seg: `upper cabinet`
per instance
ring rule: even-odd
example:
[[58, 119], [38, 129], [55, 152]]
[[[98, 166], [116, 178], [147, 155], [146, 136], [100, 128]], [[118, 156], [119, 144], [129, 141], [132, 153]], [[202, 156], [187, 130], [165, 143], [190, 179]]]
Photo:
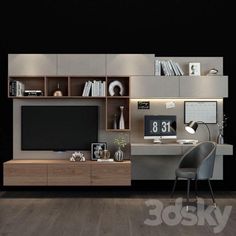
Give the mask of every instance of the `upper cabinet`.
[[187, 97], [194, 98], [219, 98], [228, 97], [228, 76], [204, 76], [200, 77], [192, 76], [183, 76], [181, 77], [180, 78], [180, 97], [184, 97], [189, 98]]
[[167, 78], [169, 79], [158, 76], [132, 76], [131, 79], [131, 98], [135, 99], [142, 98], [154, 98], [179, 97], [179, 80], [175, 77]]
[[104, 76], [106, 75], [105, 54], [58, 54], [58, 75], [68, 75], [87, 76]]
[[107, 61], [107, 75], [110, 76], [123, 76], [142, 75], [154, 75], [154, 64], [155, 58], [154, 54], [107, 54], [106, 63]]
[[9, 54], [8, 57], [8, 75], [11, 76], [29, 76], [56, 75], [57, 71], [57, 55], [55, 54]]

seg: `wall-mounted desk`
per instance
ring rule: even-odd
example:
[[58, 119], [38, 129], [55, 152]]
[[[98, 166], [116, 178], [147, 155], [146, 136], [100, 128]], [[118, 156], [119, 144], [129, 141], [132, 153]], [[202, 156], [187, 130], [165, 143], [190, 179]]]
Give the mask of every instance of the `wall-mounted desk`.
[[[176, 168], [182, 155], [190, 148], [195, 145], [189, 144], [158, 144], [136, 143], [131, 143], [131, 148], [132, 170], [132, 179], [137, 180], [143, 180], [174, 179], [175, 168]], [[215, 166], [214, 170], [213, 179], [223, 179], [223, 155], [233, 155], [233, 145], [227, 144], [218, 144], [216, 152], [217, 157], [215, 162]]]

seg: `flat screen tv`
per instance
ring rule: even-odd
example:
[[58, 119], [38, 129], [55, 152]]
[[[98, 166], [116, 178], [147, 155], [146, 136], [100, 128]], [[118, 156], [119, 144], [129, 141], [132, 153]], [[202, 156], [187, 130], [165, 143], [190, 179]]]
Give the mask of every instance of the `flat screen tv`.
[[96, 143], [98, 140], [98, 106], [21, 106], [21, 150], [51, 150], [55, 151], [78, 150], [90, 150], [91, 146], [91, 143]]

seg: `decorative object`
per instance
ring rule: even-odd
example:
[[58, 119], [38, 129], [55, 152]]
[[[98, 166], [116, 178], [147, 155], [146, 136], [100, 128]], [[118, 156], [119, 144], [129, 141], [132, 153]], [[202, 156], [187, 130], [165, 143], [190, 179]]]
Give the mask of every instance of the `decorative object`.
[[70, 161], [75, 162], [75, 161], [79, 161], [83, 162], [86, 161], [86, 160], [83, 153], [81, 152], [74, 152], [70, 158]]
[[200, 76], [201, 74], [200, 67], [200, 63], [189, 63], [189, 75], [192, 76], [190, 75], [195, 76]]
[[57, 89], [58, 90], [54, 91], [53, 96], [63, 96], [63, 94], [61, 90], [60, 91], [60, 86], [58, 82]]
[[[117, 96], [115, 95], [119, 96], [123, 96], [124, 94], [124, 88], [121, 82], [116, 80], [112, 82], [109, 84], [109, 92], [110, 96]], [[118, 87], [119, 89], [119, 94], [115, 94], [115, 87]]]
[[208, 126], [205, 122], [201, 121], [190, 121], [185, 128], [185, 129], [188, 133], [193, 134], [195, 133], [198, 127], [198, 124], [203, 124], [207, 127], [208, 131], [208, 140], [211, 141], [211, 137], [210, 130]]
[[228, 118], [224, 115], [224, 117], [222, 121], [218, 123], [217, 124], [217, 125], [219, 129], [219, 133], [217, 137], [217, 143], [220, 144], [224, 144], [224, 140], [223, 131], [225, 125], [226, 127], [226, 122]]
[[124, 106], [120, 106], [120, 114], [119, 125], [119, 129], [125, 129], [124, 118]]
[[212, 70], [211, 68], [207, 74], [207, 76], [217, 75], [218, 73], [218, 69], [214, 68], [212, 68]]
[[105, 150], [101, 150], [100, 153], [100, 158], [103, 159], [109, 159], [110, 157], [110, 153], [106, 148]]
[[121, 135], [117, 138], [115, 138], [114, 143], [114, 144], [118, 146], [118, 150], [115, 152], [114, 156], [114, 160], [120, 162], [124, 160], [124, 153], [121, 149], [122, 146], [124, 148], [127, 144], [127, 142], [124, 136], [122, 135]]
[[105, 142], [102, 142], [98, 143], [92, 143], [91, 146], [91, 160], [96, 160], [100, 158], [101, 158], [101, 151], [106, 150], [107, 148], [107, 143]]
[[117, 114], [114, 114], [113, 125], [113, 129], [117, 129]]

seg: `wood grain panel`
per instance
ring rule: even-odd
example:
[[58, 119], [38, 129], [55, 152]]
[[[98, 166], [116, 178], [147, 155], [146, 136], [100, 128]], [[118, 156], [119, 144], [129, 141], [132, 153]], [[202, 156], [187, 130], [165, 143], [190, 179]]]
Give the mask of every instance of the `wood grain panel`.
[[47, 185], [47, 165], [41, 164], [13, 164], [5, 163], [4, 166], [4, 185], [15, 186], [19, 185], [22, 186], [43, 186]]
[[130, 162], [125, 162], [127, 163], [96, 163], [92, 165], [91, 166], [91, 183], [92, 185], [111, 186], [118, 186], [127, 185], [127, 186], [131, 185], [131, 167]]
[[57, 185], [77, 186], [82, 185], [90, 185], [90, 165], [85, 163], [77, 163], [75, 164], [52, 164], [48, 165], [48, 186]]

